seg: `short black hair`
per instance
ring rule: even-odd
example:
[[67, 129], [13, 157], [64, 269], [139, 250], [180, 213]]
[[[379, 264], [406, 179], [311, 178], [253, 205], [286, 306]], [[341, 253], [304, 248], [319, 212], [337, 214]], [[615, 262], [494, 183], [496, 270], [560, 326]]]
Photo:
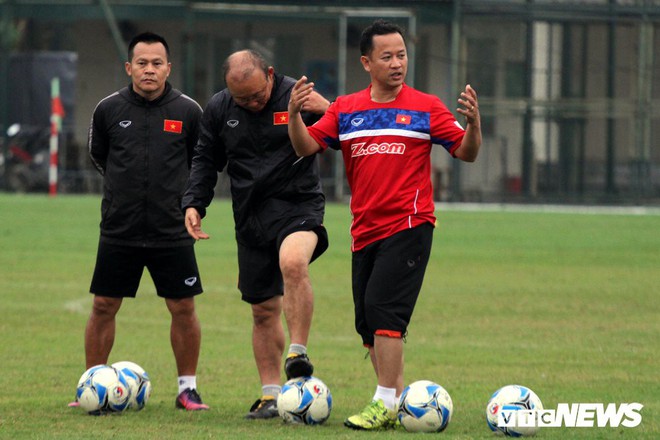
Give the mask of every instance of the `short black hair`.
[[169, 47], [164, 37], [161, 36], [152, 32], [143, 32], [133, 37], [128, 46], [128, 61], [131, 62], [134, 54], [134, 48], [137, 44], [141, 42], [149, 44], [157, 43], [161, 43], [165, 48], [168, 59], [170, 54]]
[[367, 56], [373, 51], [373, 39], [374, 35], [387, 35], [395, 33], [399, 33], [405, 41], [404, 31], [403, 28], [395, 24], [381, 19], [377, 19], [373, 23], [363, 30], [360, 40], [360, 51], [362, 56]]

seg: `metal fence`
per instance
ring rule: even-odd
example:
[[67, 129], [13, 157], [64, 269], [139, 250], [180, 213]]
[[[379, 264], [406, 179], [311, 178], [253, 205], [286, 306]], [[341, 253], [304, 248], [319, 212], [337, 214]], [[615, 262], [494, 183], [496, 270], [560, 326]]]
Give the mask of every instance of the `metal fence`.
[[[100, 178], [90, 167], [85, 146], [86, 123], [97, 100], [124, 84], [116, 54], [132, 31], [164, 28], [178, 58], [179, 73], [172, 74], [173, 83], [202, 103], [223, 86], [219, 73], [220, 62], [230, 51], [244, 46], [263, 49], [277, 69], [293, 76], [311, 72], [320, 77], [327, 96], [363, 89], [369, 79], [359, 66], [355, 39], [363, 25], [382, 14], [409, 29], [408, 42], [412, 67], [408, 81], [417, 88], [440, 96], [451, 110], [464, 84], [469, 83], [479, 92], [484, 142], [479, 159], [473, 164], [460, 164], [438, 148], [432, 155], [435, 196], [438, 201], [509, 201], [582, 203], [658, 204], [660, 195], [660, 0], [519, 1], [465, 0], [460, 1], [266, 2], [247, 1], [203, 2], [109, 1], [91, 2], [0, 0], [0, 33], [3, 49], [0, 58], [0, 107], [4, 132], [12, 124], [7, 95], [9, 54], [42, 51], [74, 51], [79, 57], [75, 93], [75, 119], [65, 118], [60, 191], [84, 192], [100, 190]], [[338, 154], [326, 153], [320, 157], [324, 188], [330, 199], [344, 199], [349, 195]], [[5, 134], [0, 163], [0, 182], [8, 189], [7, 173], [1, 173], [8, 163], [8, 140]], [[89, 85], [91, 77], [108, 88], [95, 94]], [[228, 184], [223, 176], [218, 191], [225, 196]]]

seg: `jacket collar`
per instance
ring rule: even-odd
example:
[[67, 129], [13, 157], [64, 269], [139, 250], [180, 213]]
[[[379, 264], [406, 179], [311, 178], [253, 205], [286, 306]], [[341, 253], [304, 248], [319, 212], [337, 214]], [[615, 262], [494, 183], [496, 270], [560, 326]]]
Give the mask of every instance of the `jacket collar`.
[[274, 81], [269, 103], [275, 102], [282, 98], [285, 93], [287, 92], [286, 88], [281, 87], [284, 77], [285, 76], [278, 74], [276, 71], [273, 76], [273, 81]]
[[153, 106], [157, 106], [165, 102], [169, 101], [169, 97], [172, 87], [170, 83], [166, 80], [164, 92], [156, 99], [150, 101], [146, 99], [134, 91], [133, 88], [132, 83], [129, 84], [127, 88], [128, 94], [131, 100], [140, 105], [146, 106], [149, 105]]

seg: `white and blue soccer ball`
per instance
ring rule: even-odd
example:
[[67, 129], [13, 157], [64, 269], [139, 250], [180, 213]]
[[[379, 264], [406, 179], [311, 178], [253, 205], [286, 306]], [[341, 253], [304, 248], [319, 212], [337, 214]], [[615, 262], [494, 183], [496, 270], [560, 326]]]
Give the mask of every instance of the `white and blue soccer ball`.
[[124, 374], [120, 371], [108, 365], [97, 365], [85, 371], [78, 382], [76, 394], [76, 399], [83, 410], [91, 414], [100, 414], [112, 412], [122, 412], [128, 407], [131, 395], [129, 386]]
[[[517, 412], [524, 411], [527, 415], [529, 411], [542, 410], [543, 406], [541, 400], [534, 391], [527, 387], [519, 385], [507, 385], [497, 390], [493, 395], [488, 402], [486, 409], [486, 418], [489, 428], [496, 433], [514, 437], [528, 436], [532, 436], [536, 434], [539, 428], [536, 426], [516, 426], [518, 421]], [[507, 416], [508, 426], [498, 426], [500, 415], [504, 411]], [[535, 425], [532, 423], [524, 423], [523, 421], [522, 425]]]
[[411, 384], [404, 389], [399, 401], [397, 415], [399, 421], [406, 430], [412, 432], [440, 432], [446, 429], [451, 419], [453, 412], [453, 402], [448, 392], [441, 386], [434, 382], [426, 380], [420, 380]]
[[120, 371], [124, 374], [130, 390], [130, 395], [129, 408], [135, 410], [142, 410], [151, 396], [152, 386], [148, 373], [139, 365], [130, 361], [120, 361], [112, 364], [112, 367]]
[[330, 391], [326, 384], [316, 377], [311, 376], [294, 378], [288, 381], [284, 384], [277, 398], [277, 407], [279, 415], [285, 422], [311, 425], [322, 424], [329, 418], [332, 408], [332, 396]]

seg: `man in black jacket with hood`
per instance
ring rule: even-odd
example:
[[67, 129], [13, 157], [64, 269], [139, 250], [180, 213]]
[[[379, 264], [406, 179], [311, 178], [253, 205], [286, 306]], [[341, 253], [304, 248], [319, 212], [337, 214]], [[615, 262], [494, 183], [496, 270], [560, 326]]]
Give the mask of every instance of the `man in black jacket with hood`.
[[[227, 88], [213, 96], [204, 112], [188, 185], [181, 205], [186, 213], [186, 228], [194, 239], [210, 238], [201, 230], [201, 220], [213, 197], [218, 172], [226, 168], [230, 178], [239, 264], [239, 287], [243, 300], [251, 305], [253, 318], [252, 345], [262, 388], [262, 397], [255, 402], [245, 418], [261, 419], [278, 416], [275, 399], [280, 390], [280, 363], [284, 352], [285, 336], [280, 316], [284, 311], [290, 342], [285, 365], [286, 378], [312, 375], [313, 367], [307, 355], [307, 345], [313, 310], [313, 293], [308, 271], [309, 264], [326, 250], [329, 241], [323, 223], [325, 199], [321, 190], [318, 163], [316, 157], [298, 158], [290, 143], [287, 127], [289, 95], [296, 80], [276, 73], [256, 51], [244, 50], [230, 55], [224, 63], [224, 76]], [[326, 110], [330, 103], [315, 92], [304, 110], [306, 122], [313, 122]]]
[[171, 68], [168, 45], [163, 37], [152, 33], [144, 33], [133, 38], [128, 47], [128, 60], [124, 65], [132, 84], [100, 101], [94, 111], [89, 132], [89, 150], [92, 161], [104, 178], [99, 247], [90, 292], [95, 295], [92, 310], [85, 332], [85, 348], [87, 368], [100, 364], [106, 364], [115, 339], [115, 317], [125, 297], [135, 297], [144, 267], [149, 270], [159, 296], [164, 298], [171, 317], [171, 342], [177, 366], [179, 390], [174, 406], [187, 410], [208, 410], [196, 390], [196, 371], [200, 349], [201, 331], [193, 297], [203, 292], [193, 247], [194, 241], [186, 232], [180, 202], [189, 173], [192, 153], [197, 140], [202, 109], [195, 101], [173, 88], [167, 81]]

